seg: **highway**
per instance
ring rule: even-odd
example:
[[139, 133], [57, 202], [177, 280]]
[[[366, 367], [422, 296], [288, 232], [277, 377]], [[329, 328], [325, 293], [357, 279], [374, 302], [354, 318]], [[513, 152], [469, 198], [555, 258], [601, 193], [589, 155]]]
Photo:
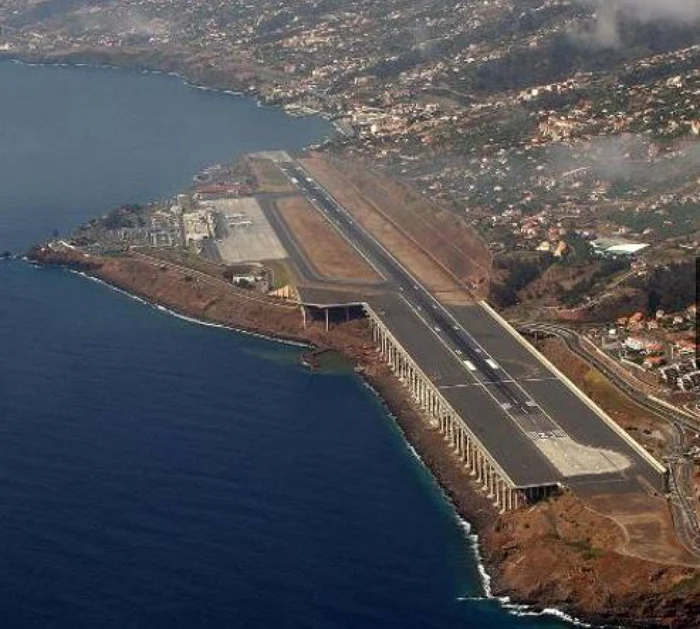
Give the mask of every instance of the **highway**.
[[[288, 162], [279, 165], [287, 176], [328, 218], [338, 229], [380, 272], [387, 280], [394, 284], [406, 302], [423, 321], [450, 346], [455, 355], [462, 360], [465, 371], [481, 384], [488, 387], [500, 406], [511, 414], [534, 415], [541, 413], [543, 421], [545, 417], [533, 399], [488, 354], [449, 311], [433, 297], [431, 293], [369, 233], [353, 219], [349, 212], [334, 199], [331, 194], [321, 187], [297, 164]], [[555, 426], [543, 425], [542, 430], [555, 430]]]

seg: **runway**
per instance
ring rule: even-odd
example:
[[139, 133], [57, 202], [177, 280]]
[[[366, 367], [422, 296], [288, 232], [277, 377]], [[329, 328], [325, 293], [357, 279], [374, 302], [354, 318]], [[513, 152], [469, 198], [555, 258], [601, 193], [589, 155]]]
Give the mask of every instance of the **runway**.
[[289, 179], [385, 278], [387, 290], [380, 295], [367, 295], [366, 300], [404, 347], [517, 484], [522, 486], [545, 485], [557, 482], [569, 485], [598, 483], [609, 487], [628, 487], [642, 477], [645, 483], [661, 489], [662, 476], [639, 451], [617, 432], [552, 370], [521, 344], [482, 305], [450, 306], [442, 303], [370, 233], [295, 161], [277, 163]]

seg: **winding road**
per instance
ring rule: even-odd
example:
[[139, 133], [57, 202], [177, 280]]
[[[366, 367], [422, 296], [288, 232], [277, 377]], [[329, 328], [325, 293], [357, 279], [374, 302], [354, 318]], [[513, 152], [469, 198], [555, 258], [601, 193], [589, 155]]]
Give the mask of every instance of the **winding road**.
[[665, 462], [669, 470], [668, 485], [670, 506], [677, 535], [682, 544], [694, 555], [700, 557], [700, 526], [694, 493], [693, 466], [692, 460], [688, 455], [687, 431], [700, 432], [700, 423], [686, 415], [654, 400], [625, 381], [598, 357], [584, 348], [579, 335], [565, 326], [547, 323], [521, 323], [517, 327], [524, 334], [541, 334], [558, 337], [563, 340], [568, 349], [591, 365], [609, 380], [630, 399], [649, 412], [665, 421], [670, 427], [669, 453], [665, 457]]

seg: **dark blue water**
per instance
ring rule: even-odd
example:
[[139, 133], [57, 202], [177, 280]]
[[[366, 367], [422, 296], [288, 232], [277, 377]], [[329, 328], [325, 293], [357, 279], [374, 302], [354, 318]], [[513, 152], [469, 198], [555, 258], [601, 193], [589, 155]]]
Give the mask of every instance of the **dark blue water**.
[[[68, 271], [35, 269], [18, 261], [0, 265], [0, 627], [104, 627], [389, 628], [460, 627], [507, 629], [561, 626], [553, 620], [511, 617], [494, 602], [461, 599], [482, 594], [471, 546], [441, 493], [409, 450], [377, 400], [351, 375], [311, 375], [298, 364], [298, 349], [182, 321]], [[119, 202], [162, 196], [178, 188], [201, 166], [254, 148], [299, 147], [327, 131], [321, 121], [292, 119], [234, 98], [194, 90], [168, 78], [102, 70], [39, 68], [0, 64], [0, 249], [25, 247], [54, 228], [70, 226]]]

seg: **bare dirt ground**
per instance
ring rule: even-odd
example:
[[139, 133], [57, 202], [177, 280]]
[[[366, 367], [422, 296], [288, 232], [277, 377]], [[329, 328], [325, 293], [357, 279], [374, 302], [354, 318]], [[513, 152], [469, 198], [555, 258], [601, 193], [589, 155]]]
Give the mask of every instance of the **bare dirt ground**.
[[279, 199], [275, 204], [280, 214], [302, 248], [308, 260], [321, 275], [329, 279], [342, 279], [371, 282], [381, 281], [381, 277], [339, 233], [301, 196]]
[[[584, 502], [592, 510], [611, 519], [621, 528], [625, 537], [623, 542], [615, 546], [616, 551], [627, 555], [654, 561], [697, 566], [699, 561], [684, 550], [677, 541], [667, 503], [662, 499], [638, 493], [617, 495], [601, 495], [585, 498]], [[560, 369], [575, 382], [621, 426], [658, 459], [662, 458], [665, 449], [667, 427], [664, 422], [629, 399], [596, 370], [568, 350], [560, 339], [547, 339], [540, 344], [539, 349]]]
[[700, 567], [700, 560], [686, 551], [677, 541], [671, 516], [666, 502], [663, 498], [634, 493], [625, 495], [615, 494], [594, 496], [584, 500], [585, 505], [596, 513], [608, 517], [622, 529], [625, 537], [624, 541], [614, 547], [617, 552], [630, 556], [663, 563]]
[[[495, 562], [495, 590], [503, 593], [515, 591], [525, 600], [550, 601], [558, 606], [570, 604], [572, 612], [582, 614], [587, 618], [631, 626], [697, 627], [699, 571], [692, 561], [686, 564], [674, 543], [655, 546], [642, 539], [646, 533], [657, 536], [655, 541], [663, 539], [662, 520], [649, 520], [645, 526], [643, 519], [647, 518], [648, 505], [626, 501], [629, 519], [639, 518], [634, 526], [619, 526], [626, 516], [617, 514], [614, 520], [602, 511], [619, 500], [619, 496], [601, 497], [600, 504], [594, 506], [568, 492], [558, 498], [542, 502], [522, 510], [500, 516], [493, 527], [488, 527], [483, 534], [488, 560]], [[630, 548], [644, 550], [643, 556], [631, 553]]]
[[[367, 202], [377, 210], [408, 237], [420, 246], [440, 265], [468, 286], [487, 287], [491, 268], [491, 258], [487, 247], [474, 230], [456, 214], [440, 208], [408, 186], [388, 177], [380, 176], [356, 163], [331, 161], [330, 165], [343, 175], [365, 198]], [[310, 159], [319, 159], [312, 155]]]
[[[327, 188], [344, 207], [413, 273], [439, 298], [447, 303], [462, 304], [472, 302], [473, 298], [464, 280], [454, 274], [432, 255], [432, 249], [425, 248], [429, 243], [428, 238], [419, 244], [383, 213], [384, 205], [380, 208], [368, 198], [372, 188], [372, 179], [363, 180], [361, 189], [323, 157], [314, 155], [300, 161], [323, 186]], [[401, 204], [401, 197], [383, 199], [384, 204]]]

